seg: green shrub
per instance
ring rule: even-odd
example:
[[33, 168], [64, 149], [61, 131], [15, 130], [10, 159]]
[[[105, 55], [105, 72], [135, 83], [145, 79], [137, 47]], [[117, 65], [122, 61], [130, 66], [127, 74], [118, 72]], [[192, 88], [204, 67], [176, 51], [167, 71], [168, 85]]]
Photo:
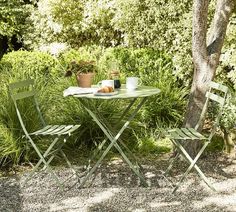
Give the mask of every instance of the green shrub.
[[37, 78], [42, 76], [49, 77], [53, 76], [58, 73], [57, 72], [56, 67], [57, 69], [57, 59], [52, 56], [46, 53], [38, 52], [19, 51], [15, 51], [7, 54], [1, 59], [0, 68], [1, 72], [10, 73], [8, 74], [21, 76], [22, 80], [28, 77]]
[[51, 46], [53, 44], [65, 44], [74, 48], [78, 48], [85, 45], [100, 45], [106, 47], [112, 47], [121, 45], [131, 48], [142, 48], [151, 47], [162, 50], [174, 55], [174, 71], [182, 78], [185, 85], [189, 85], [190, 81], [188, 77], [192, 73], [193, 67], [191, 56], [191, 32], [192, 2], [186, 0], [182, 0], [177, 2], [172, 0], [167, 2], [160, 0], [130, 0], [126, 1], [122, 0], [96, 0], [98, 1], [90, 0], [85, 1], [79, 0], [69, 0], [65, 1], [61, 0], [39, 0], [37, 6], [28, 21], [32, 24], [24, 34], [24, 42], [25, 46], [31, 49], [40, 49]]
[[0, 24], [0, 57], [1, 59], [2, 55], [6, 49], [4, 49], [5, 43], [6, 41], [8, 46], [11, 50], [15, 48], [20, 44], [22, 40], [21, 36], [24, 31], [28, 28], [28, 25], [26, 24], [26, 20], [30, 13], [33, 8], [33, 5], [29, 4], [32, 2], [26, 2], [22, 0], [2, 0], [4, 1], [0, 1], [0, 17], [1, 15]]
[[[78, 147], [81, 143], [93, 148], [96, 144], [97, 140], [102, 140], [104, 134], [90, 116], [79, 103], [78, 99], [69, 97], [65, 98], [62, 95], [62, 91], [68, 87], [76, 84], [75, 78], [64, 78], [64, 74], [67, 66], [67, 62], [77, 58], [88, 59], [95, 59], [99, 68], [94, 82], [97, 83], [99, 80], [108, 78], [108, 71], [109, 62], [112, 58], [117, 61], [120, 67], [122, 84], [125, 82], [125, 77], [133, 75], [141, 77], [143, 85], [150, 85], [159, 87], [162, 91], [161, 94], [151, 98], [148, 103], [144, 105], [137, 118], [124, 133], [121, 138], [124, 140], [129, 140], [129, 144], [135, 144], [137, 136], [144, 142], [145, 146], [153, 146], [148, 144], [153, 138], [148, 138], [145, 131], [148, 129], [177, 124], [181, 121], [183, 109], [185, 92], [178, 84], [175, 77], [171, 74], [173, 69], [171, 58], [166, 54], [156, 50], [148, 49], [111, 48], [105, 49], [93, 47], [88, 48], [86, 46], [79, 51], [72, 50], [65, 52], [58, 58], [53, 57], [46, 53], [21, 51], [10, 53], [4, 56], [0, 62], [2, 88], [0, 92], [1, 97], [0, 102], [0, 124], [1, 128], [0, 135], [0, 157], [3, 165], [9, 162], [18, 163], [26, 161], [34, 161], [36, 156], [32, 148], [22, 136], [23, 133], [17, 118], [14, 107], [7, 94], [7, 85], [11, 82], [22, 80], [30, 77], [34, 79], [37, 86], [39, 102], [45, 118], [48, 123], [57, 124], [74, 124], [81, 123], [81, 127], [74, 136], [68, 144], [74, 148]], [[94, 101], [92, 106], [100, 111], [103, 115], [111, 120], [110, 124], [116, 129], [120, 127], [122, 123], [117, 123], [119, 113], [121, 109], [128, 102], [124, 101], [117, 105], [116, 101]], [[30, 117], [25, 124], [30, 132], [37, 128], [38, 118], [30, 102], [23, 101], [21, 106], [24, 117]], [[46, 139], [36, 141], [41, 149], [46, 149]], [[134, 129], [136, 136], [131, 136]], [[143, 130], [140, 130], [140, 126], [143, 126]]]

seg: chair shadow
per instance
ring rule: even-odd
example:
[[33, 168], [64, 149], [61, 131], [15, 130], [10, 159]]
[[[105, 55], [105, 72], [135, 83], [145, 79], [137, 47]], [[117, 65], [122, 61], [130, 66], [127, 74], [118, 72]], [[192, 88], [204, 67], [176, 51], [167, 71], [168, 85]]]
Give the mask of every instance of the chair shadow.
[[[129, 167], [129, 166], [120, 159], [113, 161], [104, 161], [87, 182], [84, 187], [101, 187], [103, 188], [118, 187], [133, 188], [131, 187], [143, 186], [138, 177]], [[168, 158], [163, 159], [159, 157], [155, 162], [151, 160], [149, 161], [142, 161], [143, 170], [139, 170], [144, 176], [144, 177], [150, 187], [160, 188], [161, 187], [171, 187], [171, 180], [175, 181], [175, 177], [178, 178], [185, 172], [189, 165], [189, 163], [184, 160], [180, 160], [175, 163], [169, 175], [170, 181], [166, 178], [163, 174], [168, 166]], [[200, 158], [197, 163], [197, 164], [206, 176], [214, 178], [217, 180], [229, 179], [233, 179], [236, 177], [236, 173], [225, 170], [229, 166], [234, 164], [234, 161], [229, 161], [226, 157], [218, 156], [214, 154], [204, 158]], [[197, 175], [195, 170], [193, 168], [190, 174], [194, 173]]]
[[[211, 177], [218, 178], [225, 178], [232, 179], [236, 177], [236, 172], [228, 170], [231, 165], [235, 165], [236, 161], [236, 160], [227, 158], [225, 155], [219, 154], [211, 154], [206, 157], [201, 157], [197, 162], [197, 164], [202, 171], [207, 175]], [[173, 168], [172, 172], [171, 170], [173, 176], [178, 175], [184, 173], [190, 164], [183, 159], [181, 159], [174, 164]], [[191, 172], [195, 172], [194, 167]], [[167, 168], [167, 163], [166, 166]]]

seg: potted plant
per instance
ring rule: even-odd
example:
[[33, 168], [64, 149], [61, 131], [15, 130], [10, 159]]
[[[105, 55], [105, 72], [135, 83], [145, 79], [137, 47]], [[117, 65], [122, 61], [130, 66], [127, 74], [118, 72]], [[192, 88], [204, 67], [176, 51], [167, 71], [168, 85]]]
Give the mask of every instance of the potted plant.
[[74, 60], [72, 61], [71, 61], [65, 75], [66, 77], [71, 76], [74, 74], [75, 74], [77, 81], [78, 85], [85, 88], [87, 87], [91, 87], [91, 86], [96, 69], [95, 62], [96, 61], [86, 61], [82, 60], [78, 61]]

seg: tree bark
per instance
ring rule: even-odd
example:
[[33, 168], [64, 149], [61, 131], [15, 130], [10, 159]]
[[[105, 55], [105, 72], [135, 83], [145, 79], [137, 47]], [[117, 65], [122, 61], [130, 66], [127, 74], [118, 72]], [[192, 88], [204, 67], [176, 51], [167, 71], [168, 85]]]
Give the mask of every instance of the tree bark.
[[[195, 0], [193, 6], [193, 18], [192, 41], [192, 51], [194, 67], [194, 72], [189, 101], [184, 121], [184, 127], [195, 127], [200, 117], [201, 112], [205, 101], [205, 94], [208, 88], [209, 82], [214, 79], [220, 56], [222, 48], [226, 33], [227, 26], [229, 22], [230, 17], [236, 4], [236, 0], [217, 0], [216, 8], [214, 16], [211, 27], [209, 38], [207, 43], [207, 23], [209, 0]], [[196, 141], [191, 143], [191, 145], [188, 145], [188, 151], [191, 155], [195, 155], [199, 148], [200, 144]], [[202, 120], [202, 124], [198, 130], [201, 131], [204, 120]]]

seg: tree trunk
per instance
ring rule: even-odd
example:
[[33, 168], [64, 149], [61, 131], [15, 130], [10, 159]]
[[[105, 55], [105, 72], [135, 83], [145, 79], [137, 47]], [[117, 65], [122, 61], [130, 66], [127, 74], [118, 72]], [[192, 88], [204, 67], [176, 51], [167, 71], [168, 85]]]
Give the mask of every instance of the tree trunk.
[[[215, 14], [213, 19], [209, 37], [208, 42], [207, 41], [207, 23], [209, 0], [195, 0], [193, 7], [193, 19], [192, 42], [192, 51], [194, 67], [194, 73], [189, 100], [184, 122], [184, 126], [189, 127], [195, 127], [200, 117], [201, 112], [205, 101], [205, 94], [208, 88], [209, 82], [214, 79], [216, 69], [218, 65], [222, 47], [230, 17], [236, 4], [236, 0], [217, 0]], [[190, 144], [192, 145], [188, 145], [187, 151], [192, 155], [195, 155], [199, 148], [199, 144], [197, 141]], [[202, 131], [202, 126], [197, 130]], [[202, 120], [202, 125], [203, 125], [204, 120]]]

